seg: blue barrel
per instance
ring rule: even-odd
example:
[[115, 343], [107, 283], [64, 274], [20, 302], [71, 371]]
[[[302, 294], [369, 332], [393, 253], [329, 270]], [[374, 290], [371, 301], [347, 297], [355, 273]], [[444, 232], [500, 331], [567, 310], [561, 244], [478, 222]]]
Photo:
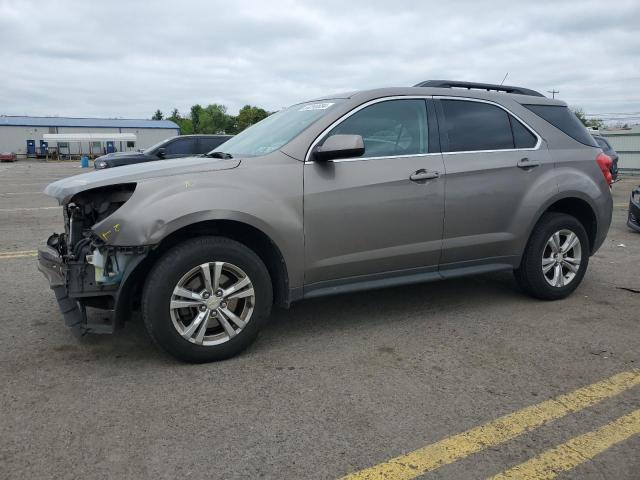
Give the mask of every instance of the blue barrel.
[[88, 156], [84, 155], [82, 156], [81, 157], [81, 167], [84, 168], [88, 168], [89, 166], [89, 160]]
[[27, 140], [27, 156], [35, 156], [36, 154], [35, 140]]

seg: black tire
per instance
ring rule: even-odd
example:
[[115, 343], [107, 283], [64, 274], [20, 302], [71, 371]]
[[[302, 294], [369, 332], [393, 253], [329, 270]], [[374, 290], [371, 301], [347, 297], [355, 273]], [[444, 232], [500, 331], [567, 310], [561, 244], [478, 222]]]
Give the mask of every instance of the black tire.
[[[546, 300], [557, 300], [567, 297], [577, 288], [585, 274], [589, 262], [590, 248], [588, 237], [583, 225], [576, 218], [566, 214], [554, 212], [544, 214], [534, 228], [528, 242], [519, 268], [514, 272], [517, 283], [528, 294], [536, 298]], [[547, 281], [542, 271], [542, 259], [543, 253], [547, 247], [547, 242], [554, 233], [561, 230], [570, 230], [578, 237], [582, 253], [579, 268], [574, 277], [568, 284], [561, 287], [550, 285]]]
[[[224, 237], [204, 236], [188, 240], [167, 251], [154, 265], [146, 279], [142, 300], [142, 315], [147, 330], [152, 338], [161, 348], [180, 360], [193, 363], [199, 363], [222, 360], [234, 356], [248, 347], [256, 338], [261, 328], [269, 317], [273, 300], [273, 293], [271, 279], [267, 269], [261, 259], [251, 250], [239, 242]], [[213, 261], [221, 261], [230, 263], [242, 269], [249, 277], [253, 285], [255, 300], [251, 316], [245, 327], [234, 337], [218, 345], [198, 345], [183, 338], [173, 325], [169, 306], [174, 288], [185, 273], [201, 264]]]

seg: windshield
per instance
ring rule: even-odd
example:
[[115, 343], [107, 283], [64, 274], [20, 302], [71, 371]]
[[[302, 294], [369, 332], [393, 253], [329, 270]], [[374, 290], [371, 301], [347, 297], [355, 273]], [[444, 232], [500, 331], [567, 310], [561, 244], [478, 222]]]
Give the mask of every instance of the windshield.
[[172, 138], [162, 140], [162, 141], [155, 144], [154, 145], [143, 150], [143, 153], [148, 154], [152, 154], [154, 150], [162, 146], [174, 137], [170, 137]]
[[263, 120], [246, 129], [220, 146], [218, 149], [234, 156], [258, 156], [270, 153], [280, 148], [333, 108], [342, 99], [332, 99], [319, 102], [309, 102], [295, 105], [271, 115]]

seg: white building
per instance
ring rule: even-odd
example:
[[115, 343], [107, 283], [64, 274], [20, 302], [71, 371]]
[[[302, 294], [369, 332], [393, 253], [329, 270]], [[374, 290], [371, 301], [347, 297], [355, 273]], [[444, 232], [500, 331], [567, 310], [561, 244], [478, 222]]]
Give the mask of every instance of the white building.
[[640, 126], [633, 126], [628, 128], [608, 129], [599, 130], [597, 133], [605, 137], [618, 154], [619, 158], [618, 167], [623, 171], [636, 172], [640, 172]]
[[[181, 134], [177, 123], [167, 120], [109, 119], [85, 118], [10, 116], [0, 116], [0, 152], [13, 152], [22, 157], [44, 155], [43, 146], [43, 134], [86, 134], [90, 133], [99, 134], [101, 141], [71, 142], [49, 142], [48, 146], [50, 151], [57, 150], [60, 154], [67, 155], [90, 154], [94, 156], [102, 154], [108, 150], [123, 151], [143, 149], [153, 145], [169, 137]], [[108, 134], [135, 134], [135, 140], [107, 140]], [[114, 135], [114, 138], [121, 137], [126, 137], [121, 135]]]

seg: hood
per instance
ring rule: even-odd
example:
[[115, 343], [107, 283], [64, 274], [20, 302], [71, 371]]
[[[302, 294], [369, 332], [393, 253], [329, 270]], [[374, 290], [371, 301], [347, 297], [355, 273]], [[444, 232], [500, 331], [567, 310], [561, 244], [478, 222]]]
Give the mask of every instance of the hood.
[[114, 152], [106, 154], [96, 158], [96, 160], [101, 159], [107, 159], [126, 156], [129, 157], [134, 157], [144, 155], [144, 153], [139, 151], [121, 151], [119, 152]]
[[160, 162], [151, 162], [134, 164], [111, 169], [98, 170], [62, 179], [48, 185], [43, 192], [47, 195], [56, 198], [61, 205], [66, 204], [76, 193], [99, 187], [124, 183], [134, 183], [144, 179], [212, 171], [234, 169], [240, 164], [241, 159], [219, 159], [199, 156], [173, 159]]

